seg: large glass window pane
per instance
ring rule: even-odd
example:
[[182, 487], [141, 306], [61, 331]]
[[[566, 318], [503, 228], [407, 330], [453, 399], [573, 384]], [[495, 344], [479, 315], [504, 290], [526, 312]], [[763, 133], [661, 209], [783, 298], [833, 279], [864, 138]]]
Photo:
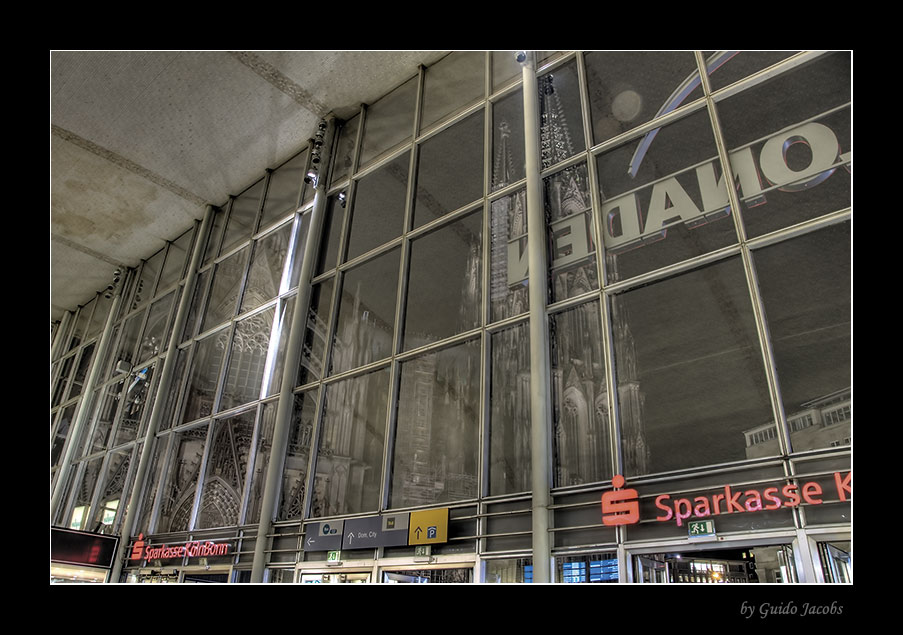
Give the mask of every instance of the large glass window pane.
[[161, 503], [157, 527], [157, 531], [163, 533], [189, 530], [207, 437], [209, 424], [176, 433], [173, 441], [172, 456], [166, 465], [162, 492], [158, 492]]
[[851, 202], [852, 119], [851, 110], [851, 53], [839, 52], [826, 55], [737, 94], [717, 104], [733, 171], [737, 175], [743, 220], [749, 236], [756, 236], [849, 206]]
[[215, 268], [212, 285], [201, 332], [234, 317], [237, 305], [238, 299], [240, 294], [250, 248], [246, 246], [225, 260], [217, 264]]
[[480, 198], [483, 192], [483, 152], [484, 120], [483, 113], [479, 112], [456, 124], [424, 142], [419, 148], [417, 190], [414, 205], [414, 228], [418, 227]]
[[529, 491], [531, 487], [531, 408], [529, 332], [525, 324], [492, 334], [491, 338], [490, 437], [489, 476], [489, 495], [498, 495]]
[[342, 180], [350, 177], [353, 165], [355, 147], [359, 128], [360, 116], [356, 115], [349, 120], [344, 122], [338, 132], [339, 135], [334, 154], [332, 174], [331, 175], [330, 185], [335, 185]]
[[311, 289], [308, 318], [306, 323], [305, 338], [302, 350], [298, 379], [298, 386], [323, 378], [328, 339], [334, 286], [334, 281], [331, 277], [320, 283], [313, 285]]
[[89, 531], [92, 498], [96, 486], [101, 476], [103, 457], [84, 462], [84, 471], [78, 484], [75, 488], [75, 494], [73, 502], [73, 512], [71, 520], [68, 526], [73, 529]]
[[517, 51], [491, 51], [492, 88], [495, 90], [505, 84], [521, 77], [522, 73], [522, 67], [516, 58]]
[[69, 334], [70, 344], [68, 350], [72, 350], [88, 339], [86, 332], [95, 304], [93, 299], [80, 309], [71, 333]]
[[612, 312], [616, 371], [626, 476], [717, 464], [746, 458], [745, 431], [773, 420], [770, 399], [746, 279], [740, 259], [732, 259], [627, 292], [614, 298]]
[[275, 308], [269, 308], [237, 322], [232, 341], [219, 410], [225, 410], [260, 398], [268, 360], [269, 342], [273, 327]]
[[318, 446], [316, 471], [311, 514], [315, 517], [374, 511], [378, 509], [384, 450], [389, 379], [389, 369], [381, 370], [331, 384], [325, 389], [325, 412]]
[[[283, 477], [278, 516], [279, 520], [302, 518], [309, 470], [309, 463], [313, 433], [317, 412], [316, 392], [299, 394], [295, 396], [292, 421], [283, 473]], [[275, 411], [275, 404], [270, 408]]]
[[475, 340], [402, 363], [396, 428], [390, 506], [401, 507], [434, 504], [472, 498], [478, 494], [480, 403], [480, 341]]
[[292, 318], [295, 305], [295, 298], [290, 298], [279, 303], [276, 310], [276, 317], [272, 329], [272, 336], [269, 342], [263, 378], [263, 389], [262, 398], [280, 393], [285, 358], [285, 354], [292, 324]]
[[120, 508], [126, 507], [123, 497], [128, 479], [132, 455], [131, 451], [111, 453], [102, 479], [99, 485], [100, 489], [97, 507], [94, 511], [91, 523], [86, 529], [90, 531], [105, 534], [114, 534], [116, 516]]
[[264, 228], [269, 224], [297, 210], [302, 183], [303, 185], [308, 156], [308, 151], [304, 150], [277, 168], [271, 175], [267, 188], [265, 201], [261, 216], [260, 229]]
[[409, 153], [405, 153], [385, 165], [363, 177], [355, 188], [349, 240], [346, 260], [350, 260], [401, 235], [403, 228], [405, 212], [409, 169]]
[[523, 92], [519, 90], [495, 103], [492, 108], [492, 162], [491, 189], [496, 190], [519, 181], [525, 177], [525, 153], [523, 117]]
[[851, 403], [851, 335], [852, 331], [851, 280], [852, 263], [850, 226], [843, 223], [753, 252], [776, 364], [784, 410], [788, 420], [792, 449], [797, 451], [850, 444], [852, 422]]
[[489, 222], [490, 240], [490, 320], [495, 321], [521, 314], [528, 310], [528, 271], [526, 194], [523, 189], [512, 194], [494, 201], [490, 204], [490, 218]]
[[184, 273], [188, 259], [188, 255], [192, 245], [192, 240], [194, 236], [194, 230], [189, 230], [169, 245], [165, 261], [158, 285], [158, 290], [164, 290], [179, 281]]
[[584, 54], [594, 143], [599, 144], [703, 96], [694, 52], [689, 51], [594, 51]]
[[64, 400], [69, 383], [74, 363], [77, 358], [77, 354], [72, 354], [59, 363], [61, 369], [54, 388], [51, 404], [52, 407], [58, 405]]
[[228, 333], [228, 328], [222, 330], [196, 342], [190, 371], [185, 408], [182, 417], [182, 422], [188, 422], [212, 414], [215, 397]]
[[394, 329], [400, 253], [398, 249], [394, 249], [346, 272], [343, 279], [333, 346], [331, 370], [333, 374], [343, 372], [384, 358], [391, 354]]
[[595, 245], [591, 203], [586, 164], [581, 164], [563, 170], [543, 180], [545, 215], [548, 225], [550, 279], [549, 290], [550, 300], [554, 302], [576, 296], [599, 287], [595, 255]]
[[141, 340], [137, 360], [144, 361], [156, 356], [169, 344], [167, 340], [169, 319], [176, 292], [174, 291], [154, 303], [149, 310], [148, 317]]
[[319, 250], [316, 274], [318, 275], [334, 269], [338, 263], [339, 251], [346, 214], [345, 205], [335, 196], [331, 196], [328, 200], [324, 216], [322, 232], [322, 242]]
[[81, 394], [93, 357], [94, 350], [96, 344], [92, 343], [84, 347], [81, 351], [78, 364], [72, 377], [71, 384], [67, 399], [73, 398]]
[[[66, 443], [77, 404], [73, 404], [61, 410], [58, 416], [53, 433], [51, 448], [51, 467], [57, 467], [60, 458]], [[82, 407], [89, 407], [89, 403], [82, 403]]]
[[475, 213], [416, 239], [411, 243], [410, 268], [406, 314], [404, 326], [404, 349], [409, 349], [469, 330], [480, 324], [481, 297], [482, 213]]
[[610, 419], [608, 409], [608, 396], [604, 374], [605, 362], [602, 340], [600, 309], [598, 302], [591, 302], [557, 314], [550, 316], [554, 462], [553, 482], [557, 487], [609, 480], [612, 472]]
[[612, 282], [652, 270], [735, 243], [738, 239], [730, 214], [728, 196], [708, 113], [701, 110], [672, 124], [659, 128], [612, 151], [599, 156], [597, 165], [602, 204], [600, 214], [604, 245], [610, 257], [606, 262], [608, 282]]
[[256, 410], [251, 410], [236, 416], [215, 422], [209, 450], [196, 526], [198, 528], [207, 528], [233, 526], [241, 524], [241, 513], [247, 475], [248, 460], [251, 453], [251, 444], [254, 431]]
[[146, 310], [141, 310], [124, 321], [121, 331], [121, 336], [118, 341], [117, 346], [110, 360], [110, 366], [111, 376], [118, 374], [120, 372], [127, 372], [131, 366], [138, 362], [136, 348], [140, 332], [143, 326]]
[[95, 402], [97, 409], [93, 416], [95, 420], [89, 442], [85, 446], [85, 454], [91, 454], [104, 449], [110, 446], [111, 432], [119, 410], [120, 398], [124, 382], [120, 381], [106, 386], [98, 391], [99, 398]]
[[136, 440], [143, 429], [143, 417], [149, 410], [149, 405], [152, 403], [150, 389], [154, 371], [153, 367], [148, 367], [130, 375], [124, 385], [122, 395], [117, 397], [123, 402], [122, 410], [116, 430], [114, 445], [119, 445]]
[[290, 243], [292, 236], [293, 223], [288, 223], [281, 228], [270, 233], [254, 243], [252, 259], [239, 313], [255, 308], [288, 289], [288, 280], [285, 269], [285, 261], [290, 249]]
[[241, 242], [249, 239], [256, 229], [257, 214], [260, 207], [266, 179], [261, 179], [234, 199], [230, 210], [223, 239], [223, 245], [219, 253], [224, 254]]
[[707, 71], [712, 90], [717, 90], [753, 74], [794, 55], [798, 51], [709, 51], [704, 53]]
[[166, 250], [162, 249], [146, 261], [142, 265], [140, 276], [136, 284], [135, 294], [132, 301], [132, 310], [144, 305], [154, 297], [157, 280], [157, 278], [161, 270]]
[[366, 112], [360, 164], [364, 166], [379, 155], [411, 139], [413, 134], [414, 112], [419, 81], [419, 77], [414, 77], [369, 107]]
[[538, 78], [540, 110], [540, 149], [543, 168], [547, 168], [564, 160], [585, 149], [585, 143], [579, 93], [579, 83], [576, 62], [572, 62]]
[[458, 51], [450, 54], [426, 70], [424, 82], [424, 89], [421, 122], [421, 128], [425, 128], [441, 120], [444, 116], [452, 113], [480, 99], [484, 95], [485, 51]]

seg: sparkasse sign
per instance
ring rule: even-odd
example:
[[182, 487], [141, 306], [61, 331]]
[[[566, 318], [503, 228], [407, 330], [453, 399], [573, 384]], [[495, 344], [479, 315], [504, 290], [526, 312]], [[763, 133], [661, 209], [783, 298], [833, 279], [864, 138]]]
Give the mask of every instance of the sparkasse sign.
[[[655, 506], [661, 513], [653, 520], [661, 522], [673, 520], [680, 527], [690, 518], [705, 518], [722, 514], [768, 511], [784, 508], [793, 508], [802, 504], [819, 505], [823, 503], [827, 494], [818, 482], [808, 481], [801, 484], [787, 483], [780, 487], [774, 486], [743, 489], [727, 485], [708, 495], [699, 495], [691, 498], [662, 494], [655, 497]], [[616, 475], [612, 480], [614, 490], [603, 493], [601, 500], [603, 524], [607, 526], [629, 525], [640, 522], [639, 497], [636, 489], [621, 489], [625, 483], [623, 475]], [[841, 503], [852, 499], [852, 471], [846, 473], [834, 472], [833, 477], [837, 498]]]
[[231, 544], [223, 542], [199, 541], [191, 541], [184, 544], [169, 546], [165, 545], [155, 546], [147, 546], [143, 534], [139, 534], [138, 538], [133, 545], [130, 553], [129, 560], [157, 560], [190, 557], [204, 557], [229, 555]]

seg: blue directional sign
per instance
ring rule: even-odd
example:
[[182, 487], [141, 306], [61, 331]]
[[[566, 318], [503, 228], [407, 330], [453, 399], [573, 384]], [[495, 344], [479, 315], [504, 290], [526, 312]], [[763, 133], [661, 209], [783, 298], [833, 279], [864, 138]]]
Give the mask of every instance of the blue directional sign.
[[361, 518], [347, 519], [344, 523], [342, 549], [357, 549], [407, 545], [408, 534], [409, 514], [395, 514], [397, 515], [374, 516]]
[[335, 521], [316, 523], [305, 525], [304, 551], [322, 551], [341, 550], [343, 538], [344, 520]]

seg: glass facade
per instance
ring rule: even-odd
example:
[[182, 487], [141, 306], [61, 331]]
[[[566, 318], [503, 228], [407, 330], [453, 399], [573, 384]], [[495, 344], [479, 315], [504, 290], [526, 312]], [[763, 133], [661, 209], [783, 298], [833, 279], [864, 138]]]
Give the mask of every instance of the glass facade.
[[[852, 576], [837, 548], [850, 532], [849, 496], [843, 486], [852, 453], [851, 266], [851, 52], [537, 52], [539, 182], [545, 227], [528, 227], [525, 123], [523, 75], [513, 52], [453, 52], [336, 127], [321, 208], [305, 175], [313, 152], [307, 147], [257, 180], [122, 278], [115, 293], [103, 292], [55, 326], [51, 364], [51, 460], [54, 525], [122, 535], [127, 543], [140, 533], [159, 545], [196, 540], [231, 541], [231, 555], [211, 559], [246, 581], [257, 540], [273, 540], [265, 553], [269, 582], [326, 557], [303, 546], [314, 526], [448, 507], [448, 541], [432, 545], [432, 557], [480, 560], [476, 582], [528, 582], [534, 578], [531, 544], [532, 424], [538, 418], [548, 430], [554, 582], [654, 581], [660, 562], [650, 550], [636, 574], [617, 554], [637, 542], [687, 540], [687, 527], [658, 521], [664, 496], [699, 498], [735, 482], [754, 490], [789, 482], [815, 481], [825, 496], [816, 503], [714, 517], [720, 534], [750, 540], [761, 530], [812, 537], [812, 571], [794, 574], [803, 581], [831, 581]], [[530, 322], [547, 322], [548, 415], [532, 411]], [[638, 496], [641, 522], [625, 527], [604, 524], [598, 502], [620, 475]], [[414, 556], [414, 550], [388, 545], [342, 552], [348, 560]], [[546, 271], [528, 271], [528, 232], [542, 232]], [[530, 314], [529, 298], [540, 275], [548, 291], [542, 316]], [[270, 536], [256, 534], [269, 499], [275, 498]], [[284, 444], [276, 421], [280, 407], [291, 411]], [[265, 478], [272, 463], [281, 469], [276, 493]], [[822, 573], [818, 555], [832, 563], [832, 577]]]

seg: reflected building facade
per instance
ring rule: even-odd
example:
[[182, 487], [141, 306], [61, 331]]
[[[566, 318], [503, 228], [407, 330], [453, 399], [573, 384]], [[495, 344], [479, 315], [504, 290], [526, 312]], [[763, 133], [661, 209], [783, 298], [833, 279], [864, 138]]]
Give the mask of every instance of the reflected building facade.
[[[265, 582], [370, 581], [530, 582], [533, 578], [533, 513], [549, 513], [554, 583], [698, 581], [667, 554], [700, 552], [697, 561], [746, 566], [750, 554], [709, 554], [734, 544], [752, 547], [773, 581], [829, 582], [849, 579], [852, 429], [850, 237], [851, 233], [850, 52], [535, 52], [540, 174], [525, 174], [524, 75], [512, 52], [453, 52], [346, 121], [330, 121], [329, 161], [316, 183], [303, 180], [319, 147], [313, 141], [122, 278], [114, 294], [101, 293], [54, 328], [51, 416], [52, 525], [122, 537], [117, 581], [255, 581], [262, 566]], [[711, 540], [689, 536], [685, 524], [661, 521], [663, 497], [702, 499], [739, 482], [751, 489], [801, 484], [812, 478], [826, 495], [817, 501], [766, 509], [751, 506], [684, 518], [714, 521]], [[343, 527], [376, 518], [386, 533], [421, 512], [447, 512], [447, 537], [424, 548], [409, 542], [317, 548]], [[549, 431], [550, 506], [534, 512], [532, 427], [537, 421]], [[599, 502], [629, 491], [636, 495], [638, 522], [610, 524]], [[532, 369], [530, 321], [548, 320], [547, 361]], [[548, 415], [532, 412], [531, 375], [540, 369], [548, 379]], [[528, 227], [527, 183], [540, 185], [545, 227]], [[528, 271], [528, 232], [543, 234], [547, 270]], [[542, 316], [530, 314], [533, 288], [548, 288]], [[141, 558], [145, 544], [155, 556], [183, 544], [181, 556]], [[197, 560], [196, 543], [224, 551]]]

